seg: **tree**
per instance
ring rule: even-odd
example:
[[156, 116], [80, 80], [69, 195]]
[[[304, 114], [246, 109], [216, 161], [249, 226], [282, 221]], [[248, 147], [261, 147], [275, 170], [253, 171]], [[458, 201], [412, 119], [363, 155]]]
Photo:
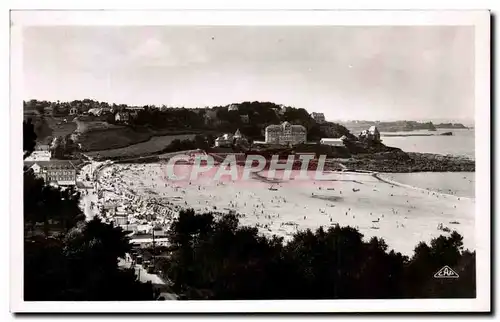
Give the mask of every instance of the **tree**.
[[23, 121], [23, 152], [24, 150], [23, 157], [24, 159], [30, 155], [33, 152], [36, 145], [36, 141], [37, 135], [35, 134], [34, 125], [31, 118], [29, 118], [25, 121]]
[[[261, 236], [255, 227], [239, 226], [238, 215], [213, 213], [197, 214], [192, 210], [182, 211], [177, 219], [173, 221], [169, 231], [172, 247], [172, 256], [163, 262], [163, 270], [174, 283], [174, 289], [192, 299], [362, 299], [433, 297], [473, 297], [475, 293], [475, 254], [462, 250], [461, 236], [454, 232], [450, 237], [441, 236], [431, 241], [430, 247], [423, 243], [418, 246], [412, 259], [390, 250], [384, 240], [375, 237], [366, 242], [358, 231], [351, 227], [333, 226], [326, 230], [321, 227], [314, 232], [310, 230], [297, 232], [285, 245], [282, 238]], [[434, 267], [446, 261], [455, 267], [465, 278], [459, 285], [433, 279]]]
[[118, 258], [131, 248], [123, 232], [109, 224], [102, 223], [99, 219], [93, 219], [87, 223], [81, 222], [69, 232], [60, 238], [33, 238], [25, 241], [25, 284], [24, 300], [81, 301], [113, 300], [118, 301], [145, 300], [154, 300], [154, 295], [151, 283], [141, 283], [137, 281], [133, 270], [123, 269], [118, 268], [117, 263]]
[[36, 104], [35, 107], [35, 108], [40, 115], [43, 116], [45, 111], [44, 112], [45, 108], [44, 106], [40, 104]]
[[24, 181], [24, 194], [23, 198], [24, 206], [24, 217], [25, 223], [33, 236], [35, 224], [39, 222], [44, 224], [43, 234], [48, 237], [50, 228], [49, 221], [58, 221], [60, 230], [66, 231], [72, 227], [80, 220], [85, 218], [79, 206], [79, 202], [80, 194], [73, 188], [67, 189], [63, 189], [45, 184], [44, 180], [35, 176], [32, 170], [26, 170], [23, 175]]

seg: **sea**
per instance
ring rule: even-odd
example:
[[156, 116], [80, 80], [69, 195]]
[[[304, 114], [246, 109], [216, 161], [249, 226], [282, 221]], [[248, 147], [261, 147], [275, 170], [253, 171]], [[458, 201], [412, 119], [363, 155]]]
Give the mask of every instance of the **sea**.
[[[474, 129], [440, 129], [436, 131], [421, 131], [381, 133], [381, 139], [385, 145], [400, 148], [406, 152], [414, 152], [431, 153], [447, 155], [464, 156], [475, 160], [475, 135]], [[408, 185], [463, 197], [475, 198], [475, 172], [425, 172], [421, 173], [398, 173], [384, 174], [390, 179]], [[444, 132], [452, 132], [453, 136], [441, 136], [439, 134]], [[418, 136], [423, 134], [438, 134], [430, 136]], [[406, 136], [384, 136], [399, 134]]]

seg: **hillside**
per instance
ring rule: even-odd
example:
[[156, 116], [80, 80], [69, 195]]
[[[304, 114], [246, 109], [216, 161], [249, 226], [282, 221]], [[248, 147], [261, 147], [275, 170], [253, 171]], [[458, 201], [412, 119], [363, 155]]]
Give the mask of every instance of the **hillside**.
[[458, 123], [440, 123], [435, 125], [436, 128], [451, 129], [466, 129], [469, 128], [464, 125], [465, 124]]

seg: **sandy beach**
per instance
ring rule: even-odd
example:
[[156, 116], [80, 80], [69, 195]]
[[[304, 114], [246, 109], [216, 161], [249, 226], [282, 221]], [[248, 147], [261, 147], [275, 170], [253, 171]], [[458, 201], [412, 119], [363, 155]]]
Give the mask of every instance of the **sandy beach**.
[[[244, 181], [234, 181], [224, 176], [221, 181], [215, 181], [209, 172], [202, 174], [194, 181], [169, 181], [165, 174], [167, 165], [163, 163], [154, 164], [117, 164], [104, 168], [99, 180], [113, 180], [114, 184], [120, 183], [138, 195], [163, 201], [175, 209], [192, 208], [199, 212], [206, 211], [226, 212], [234, 211], [241, 215], [240, 223], [244, 225], [257, 226], [262, 234], [283, 236], [287, 240], [295, 231], [309, 228], [314, 230], [320, 226], [328, 227], [336, 224], [355, 227], [368, 239], [374, 236], [384, 237], [390, 248], [407, 255], [411, 255], [415, 246], [421, 241], [429, 241], [434, 237], [448, 233], [437, 229], [439, 223], [463, 235], [465, 248], [474, 249], [474, 199], [442, 194], [384, 182], [369, 173], [356, 173], [332, 172], [325, 174], [321, 180], [276, 180], [275, 184], [266, 180], [267, 172], [263, 171]], [[175, 171], [190, 171], [190, 165], [177, 165]]]

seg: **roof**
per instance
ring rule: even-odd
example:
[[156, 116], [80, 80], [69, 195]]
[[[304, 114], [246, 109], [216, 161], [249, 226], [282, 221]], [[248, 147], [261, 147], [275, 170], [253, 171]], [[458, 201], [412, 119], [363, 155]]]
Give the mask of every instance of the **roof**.
[[92, 108], [88, 110], [88, 113], [93, 114], [97, 114], [102, 113], [102, 108]]
[[27, 161], [49, 161], [51, 158], [51, 153], [48, 151], [34, 151], [24, 160]]
[[285, 126], [291, 126], [292, 130], [295, 131], [306, 132], [306, 130], [304, 126], [300, 125], [293, 125], [286, 121], [279, 125], [271, 125], [267, 126], [265, 130], [269, 132], [281, 132], [282, 130]]
[[26, 161], [25, 160], [24, 165], [30, 168], [36, 164], [38, 164], [41, 168], [48, 169], [75, 169], [76, 171], [76, 168], [72, 161], [68, 160], [51, 160], [49, 161]]
[[341, 138], [322, 138], [320, 141], [320, 143], [328, 145], [339, 146], [343, 146], [344, 144], [344, 140]]

